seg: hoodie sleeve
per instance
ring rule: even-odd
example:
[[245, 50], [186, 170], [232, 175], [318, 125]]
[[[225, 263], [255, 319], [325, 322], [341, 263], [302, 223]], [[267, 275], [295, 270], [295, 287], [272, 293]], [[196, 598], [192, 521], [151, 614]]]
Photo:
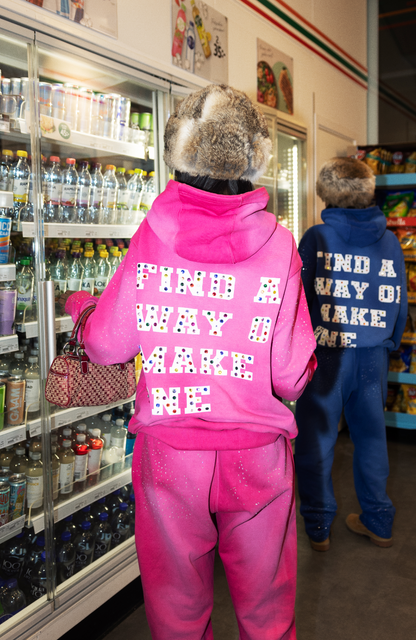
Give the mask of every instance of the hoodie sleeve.
[[278, 319], [273, 336], [272, 351], [272, 383], [276, 395], [291, 401], [295, 400], [300, 397], [306, 385], [312, 378], [317, 365], [315, 354], [316, 343], [313, 331], [301, 278], [301, 261], [295, 246], [292, 247], [294, 251], [291, 268]]
[[314, 285], [316, 265], [316, 240], [314, 230], [314, 226], [305, 233], [300, 242], [299, 247], [299, 254], [303, 263], [302, 272], [302, 279], [308, 306], [310, 310], [315, 294]]
[[[84, 333], [85, 349], [92, 362], [103, 365], [108, 365], [127, 362], [139, 353], [139, 334], [137, 329], [135, 297], [137, 274], [137, 234], [131, 241], [128, 252], [99, 299], [94, 313], [88, 318]], [[68, 298], [65, 309], [75, 322], [83, 310], [98, 300], [85, 292], [78, 292]]]
[[402, 255], [401, 274], [401, 289], [400, 308], [394, 329], [394, 331], [391, 339], [394, 344], [391, 350], [395, 350], [399, 348], [403, 332], [406, 324], [408, 311], [407, 288], [406, 273], [404, 257], [400, 246], [400, 254]]

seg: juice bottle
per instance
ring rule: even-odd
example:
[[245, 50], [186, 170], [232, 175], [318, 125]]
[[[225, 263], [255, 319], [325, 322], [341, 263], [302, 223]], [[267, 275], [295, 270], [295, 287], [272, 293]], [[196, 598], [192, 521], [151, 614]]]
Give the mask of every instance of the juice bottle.
[[57, 501], [59, 496], [59, 489], [60, 467], [61, 465], [59, 457], [57, 454], [57, 445], [52, 443], [51, 448], [52, 456], [51, 454], [52, 472], [53, 498], [54, 501]]
[[182, 2], [179, 9], [176, 20], [176, 24], [173, 38], [172, 51], [172, 58], [181, 57], [185, 32], [186, 28], [186, 5]]
[[75, 465], [75, 455], [72, 449], [72, 444], [71, 440], [63, 440], [61, 449], [58, 455], [59, 455], [61, 465], [60, 470], [60, 494], [68, 498], [73, 492], [74, 467]]
[[204, 28], [203, 22], [198, 9], [195, 4], [195, 0], [191, 0], [192, 12], [195, 22], [202, 47], [205, 57], [207, 58], [211, 55], [211, 51], [207, 34]]
[[26, 495], [27, 501], [27, 507], [33, 511], [41, 507], [43, 503], [43, 465], [41, 461], [41, 453], [37, 452], [29, 451], [29, 458], [26, 470], [27, 491]]

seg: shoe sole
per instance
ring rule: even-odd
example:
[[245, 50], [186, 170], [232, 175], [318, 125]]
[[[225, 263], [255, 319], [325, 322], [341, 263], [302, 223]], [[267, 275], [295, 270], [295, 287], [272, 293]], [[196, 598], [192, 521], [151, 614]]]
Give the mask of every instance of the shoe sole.
[[311, 539], [310, 540], [310, 544], [312, 549], [319, 552], [324, 552], [329, 550], [330, 548], [330, 541], [326, 540], [322, 542], [316, 542]]
[[358, 535], [364, 536], [369, 538], [372, 543], [379, 547], [384, 548], [390, 548], [393, 544], [393, 538], [387, 539], [382, 539], [372, 536], [370, 532], [368, 533], [356, 530], [349, 525], [348, 521], [346, 521], [347, 528], [352, 532]]

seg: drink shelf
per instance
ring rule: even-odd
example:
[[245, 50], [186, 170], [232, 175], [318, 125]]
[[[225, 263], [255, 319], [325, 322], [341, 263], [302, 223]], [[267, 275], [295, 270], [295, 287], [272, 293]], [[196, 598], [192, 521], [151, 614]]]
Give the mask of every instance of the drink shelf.
[[0, 355], [16, 351], [18, 351], [19, 347], [18, 342], [18, 338], [16, 334], [13, 335], [0, 337]]
[[[56, 333], [62, 333], [72, 331], [74, 324], [70, 316], [64, 316], [55, 319], [55, 329]], [[27, 338], [31, 338], [38, 337], [38, 325], [37, 321], [32, 321], [17, 325], [17, 330], [22, 333], [25, 333]]]
[[376, 187], [399, 187], [416, 186], [416, 173], [409, 173], [407, 174], [394, 174], [376, 175]]
[[416, 429], [416, 415], [394, 412], [387, 411], [384, 413], [385, 417], [385, 422], [386, 426], [392, 427], [396, 427], [404, 429]]
[[[133, 401], [135, 396], [133, 396], [129, 399], [115, 402], [105, 405], [89, 407], [84, 407], [65, 409], [61, 410], [56, 413], [51, 415], [51, 429], [57, 429], [73, 422], [81, 421], [90, 416], [110, 410], [114, 408]], [[39, 417], [38, 419], [27, 422], [27, 428], [31, 437], [36, 436], [41, 434], [41, 421]]]
[[15, 281], [16, 277], [16, 265], [14, 264], [4, 264], [0, 265], [0, 282], [9, 281]]
[[0, 526], [0, 544], [4, 542], [10, 538], [15, 536], [19, 534], [23, 529], [25, 522], [25, 517], [24, 515], [4, 525]]
[[[105, 480], [94, 486], [86, 489], [86, 490], [71, 497], [69, 499], [54, 507], [54, 519], [55, 523], [75, 513], [90, 504], [131, 482], [131, 468], [127, 468], [117, 475]], [[30, 523], [34, 528], [36, 535], [44, 529], [44, 514], [42, 513], [31, 518]]]
[[[89, 224], [78, 224], [44, 223], [44, 237], [51, 238], [131, 238], [137, 230], [139, 226], [133, 225], [111, 225]], [[34, 223], [28, 222], [23, 222], [21, 226], [23, 237], [30, 238], [35, 236], [35, 228]]]
[[0, 431], [0, 449], [5, 448], [26, 440], [26, 424], [6, 428]]
[[[124, 156], [135, 159], [146, 160], [148, 155], [154, 157], [154, 147], [148, 147], [143, 143], [138, 144], [116, 140], [79, 132], [70, 129], [69, 125], [65, 122], [54, 118], [48, 117], [48, 130], [46, 131], [41, 117], [42, 145], [49, 142], [52, 144], [58, 142], [60, 146], [71, 148], [71, 156], [88, 157], [95, 155], [94, 151], [98, 151], [104, 154], [114, 156]], [[19, 120], [21, 134], [26, 134], [30, 131], [25, 120]], [[74, 148], [79, 150], [80, 154], [73, 153]]]

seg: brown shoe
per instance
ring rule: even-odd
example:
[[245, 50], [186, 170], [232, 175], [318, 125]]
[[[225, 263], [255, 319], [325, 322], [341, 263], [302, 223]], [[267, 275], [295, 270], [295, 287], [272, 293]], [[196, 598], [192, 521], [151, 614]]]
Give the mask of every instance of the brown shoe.
[[383, 538], [378, 536], [364, 526], [360, 519], [358, 514], [350, 514], [346, 519], [346, 524], [349, 530], [359, 535], [368, 536], [372, 542], [376, 545], [380, 547], [387, 548], [393, 546], [393, 538]]
[[316, 551], [325, 552], [323, 551], [328, 551], [330, 547], [330, 539], [329, 537], [323, 541], [319, 542], [317, 542], [309, 538], [311, 547]]

